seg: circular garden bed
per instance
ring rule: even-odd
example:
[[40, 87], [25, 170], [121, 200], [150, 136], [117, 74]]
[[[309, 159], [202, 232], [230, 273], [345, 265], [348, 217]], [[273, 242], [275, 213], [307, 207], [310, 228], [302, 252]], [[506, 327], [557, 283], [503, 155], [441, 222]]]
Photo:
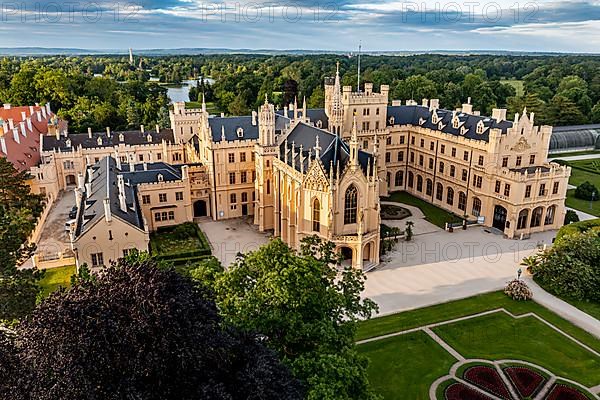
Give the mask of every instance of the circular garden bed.
[[382, 220], [399, 220], [412, 216], [411, 212], [406, 208], [396, 205], [386, 204], [382, 204], [380, 213]]
[[457, 371], [456, 380], [445, 381], [447, 386], [437, 393], [441, 400], [487, 400], [497, 398], [505, 400], [513, 400], [513, 392], [519, 400], [523, 400], [536, 398], [542, 392], [541, 400], [588, 400], [592, 398], [586, 391], [559, 379], [548, 389], [547, 384], [550, 377], [527, 365], [504, 365], [499, 369], [493, 364], [478, 363], [462, 365]]

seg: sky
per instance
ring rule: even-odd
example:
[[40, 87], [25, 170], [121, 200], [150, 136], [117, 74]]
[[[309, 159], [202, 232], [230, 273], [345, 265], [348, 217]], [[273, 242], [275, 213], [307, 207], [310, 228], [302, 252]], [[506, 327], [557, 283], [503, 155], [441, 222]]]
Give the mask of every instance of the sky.
[[219, 48], [332, 50], [353, 52], [361, 41], [364, 51], [491, 50], [600, 53], [600, 0], [547, 1], [513, 0], [478, 1], [474, 0], [322, 0], [274, 1], [260, 0], [209, 1], [193, 0], [145, 0], [141, 1], [99, 0], [88, 2], [76, 0], [38, 1], [26, 0], [12, 1], [0, 0], [0, 47], [50, 47], [96, 49]]

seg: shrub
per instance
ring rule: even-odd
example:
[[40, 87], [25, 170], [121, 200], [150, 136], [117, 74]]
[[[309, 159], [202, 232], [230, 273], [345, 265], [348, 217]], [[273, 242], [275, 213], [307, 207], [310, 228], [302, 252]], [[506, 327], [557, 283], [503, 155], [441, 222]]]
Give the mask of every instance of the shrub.
[[579, 217], [575, 211], [573, 210], [567, 210], [565, 215], [564, 224], [564, 225], [568, 225], [572, 223], [579, 222]]
[[529, 300], [533, 298], [533, 294], [531, 290], [526, 283], [522, 280], [518, 279], [515, 279], [509, 282], [508, 282], [503, 292], [513, 299], [518, 301]]
[[557, 234], [556, 241], [560, 241], [564, 236], [574, 234], [580, 233], [584, 233], [591, 230], [600, 230], [600, 217], [599, 219], [595, 219], [577, 222], [572, 223], [568, 225], [562, 227]]
[[575, 191], [575, 197], [580, 199], [589, 200], [598, 200], [600, 195], [597, 188], [593, 184], [587, 181], [578, 186]]
[[198, 227], [193, 223], [187, 222], [174, 227], [172, 234], [178, 239], [184, 239], [197, 236]]

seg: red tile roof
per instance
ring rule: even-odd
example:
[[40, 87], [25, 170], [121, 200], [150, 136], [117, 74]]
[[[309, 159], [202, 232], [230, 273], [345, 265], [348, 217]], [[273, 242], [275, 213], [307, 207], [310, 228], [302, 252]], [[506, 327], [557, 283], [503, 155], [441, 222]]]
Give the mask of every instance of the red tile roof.
[[0, 156], [5, 157], [19, 170], [28, 170], [33, 166], [39, 165], [40, 159], [40, 134], [48, 134], [49, 128], [49, 124], [56, 123], [60, 132], [66, 131], [66, 124], [62, 121], [58, 120], [52, 112], [48, 113], [44, 106], [25, 106], [13, 107], [9, 105], [0, 106]]

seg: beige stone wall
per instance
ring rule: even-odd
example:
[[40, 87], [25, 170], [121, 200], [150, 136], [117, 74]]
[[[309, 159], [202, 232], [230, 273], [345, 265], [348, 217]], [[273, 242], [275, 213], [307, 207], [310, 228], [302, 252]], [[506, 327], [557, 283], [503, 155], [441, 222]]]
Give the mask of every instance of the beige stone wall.
[[148, 229], [151, 233], [161, 227], [181, 224], [193, 220], [193, 214], [191, 192], [189, 179], [185, 179], [181, 181], [151, 183], [138, 185], [138, 199], [142, 213], [148, 225]]

